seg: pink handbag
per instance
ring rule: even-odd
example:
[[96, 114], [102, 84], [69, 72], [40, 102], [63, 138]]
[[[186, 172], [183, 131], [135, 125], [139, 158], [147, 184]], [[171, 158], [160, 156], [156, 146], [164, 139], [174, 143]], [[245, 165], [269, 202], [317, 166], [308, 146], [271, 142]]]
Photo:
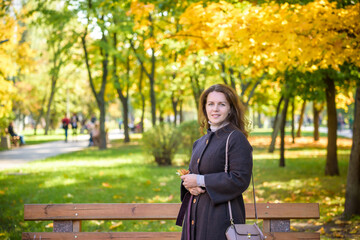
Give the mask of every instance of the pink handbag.
[[[257, 211], [256, 206], [255, 191], [253, 175], [252, 173], [253, 196], [254, 196], [255, 217], [256, 221], [253, 225], [245, 224], [234, 224], [233, 219], [231, 206], [231, 202], [229, 200], [228, 203], [229, 212], [230, 220], [230, 225], [226, 231], [225, 235], [228, 240], [263, 240], [265, 239], [263, 234], [256, 222], [257, 222]], [[229, 139], [231, 135], [234, 131], [232, 131], [229, 135], [226, 142], [226, 146], [225, 167], [225, 172], [228, 172], [228, 145]]]

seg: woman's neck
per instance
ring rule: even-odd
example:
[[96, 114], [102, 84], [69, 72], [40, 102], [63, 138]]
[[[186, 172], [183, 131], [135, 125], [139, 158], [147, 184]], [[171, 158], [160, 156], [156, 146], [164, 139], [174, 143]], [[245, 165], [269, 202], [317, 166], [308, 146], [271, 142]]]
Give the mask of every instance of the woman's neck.
[[224, 122], [220, 123], [222, 124], [216, 125], [212, 125], [209, 121], [211, 131], [214, 132], [223, 127], [229, 124], [230, 123], [226, 121]]

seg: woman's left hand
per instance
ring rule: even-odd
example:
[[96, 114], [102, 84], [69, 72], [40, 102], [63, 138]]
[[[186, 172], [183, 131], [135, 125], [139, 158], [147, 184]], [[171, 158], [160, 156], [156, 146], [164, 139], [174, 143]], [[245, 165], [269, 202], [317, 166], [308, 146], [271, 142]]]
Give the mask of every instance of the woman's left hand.
[[197, 175], [195, 174], [189, 174], [181, 176], [182, 181], [183, 179], [183, 184], [186, 189], [190, 188], [197, 187]]
[[195, 187], [193, 188], [189, 188], [188, 190], [192, 195], [196, 196], [201, 194], [205, 192], [205, 190], [200, 187]]

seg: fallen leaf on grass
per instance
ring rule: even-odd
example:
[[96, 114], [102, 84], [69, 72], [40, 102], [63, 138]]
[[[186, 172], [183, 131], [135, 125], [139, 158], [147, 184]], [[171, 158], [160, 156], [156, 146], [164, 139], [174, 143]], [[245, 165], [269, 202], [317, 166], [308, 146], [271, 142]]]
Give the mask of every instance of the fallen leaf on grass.
[[325, 230], [324, 227], [322, 227], [317, 231], [321, 234], [325, 234]]
[[103, 181], [102, 186], [108, 188], [113, 188], [111, 187], [113, 186], [108, 183], [104, 182]]
[[117, 223], [114, 223], [108, 228], [113, 229], [114, 229], [122, 225], [124, 223], [121, 221]]
[[46, 225], [45, 228], [53, 228], [53, 223], [50, 223]]

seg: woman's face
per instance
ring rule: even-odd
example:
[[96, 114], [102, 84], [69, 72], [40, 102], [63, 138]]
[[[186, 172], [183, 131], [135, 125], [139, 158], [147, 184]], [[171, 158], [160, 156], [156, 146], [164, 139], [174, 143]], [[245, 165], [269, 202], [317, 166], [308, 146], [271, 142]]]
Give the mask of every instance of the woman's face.
[[209, 120], [213, 126], [218, 126], [223, 123], [228, 116], [230, 111], [230, 105], [225, 96], [222, 92], [218, 92], [214, 91], [210, 93], [209, 93], [207, 97], [206, 106], [206, 113]]

